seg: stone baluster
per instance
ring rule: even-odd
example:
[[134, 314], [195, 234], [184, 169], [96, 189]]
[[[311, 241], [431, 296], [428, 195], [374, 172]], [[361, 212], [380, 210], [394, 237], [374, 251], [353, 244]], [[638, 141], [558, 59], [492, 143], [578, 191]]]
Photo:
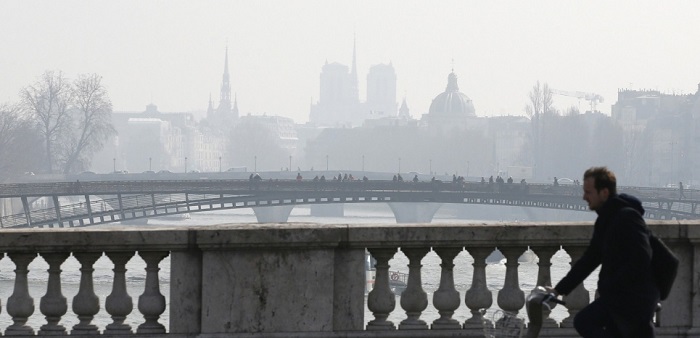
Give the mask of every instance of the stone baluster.
[[73, 299], [72, 308], [73, 312], [77, 315], [80, 322], [73, 326], [72, 335], [87, 335], [94, 336], [99, 334], [97, 326], [91, 323], [95, 314], [99, 313], [100, 307], [99, 297], [95, 294], [93, 284], [93, 278], [94, 264], [103, 254], [99, 252], [79, 252], [73, 254], [81, 264], [81, 277], [79, 291]]
[[473, 258], [473, 274], [471, 287], [466, 291], [465, 298], [465, 303], [470, 310], [472, 316], [463, 323], [463, 328], [468, 329], [482, 329], [484, 319], [479, 309], [489, 309], [493, 302], [493, 297], [492, 293], [487, 287], [485, 270], [486, 266], [486, 258], [493, 250], [493, 248], [483, 247], [478, 247], [474, 248], [467, 248], [467, 250]]
[[390, 288], [388, 272], [389, 266], [388, 262], [394, 255], [397, 249], [373, 248], [375, 249], [367, 249], [376, 260], [376, 271], [374, 287], [369, 293], [367, 299], [367, 304], [368, 308], [373, 314], [375, 318], [367, 324], [367, 330], [394, 330], [395, 326], [393, 322], [387, 320], [390, 313], [395, 309], [396, 303], [395, 295]]
[[137, 334], [160, 334], [165, 333], [165, 327], [158, 322], [159, 317], [165, 310], [166, 305], [165, 298], [160, 292], [158, 274], [160, 261], [170, 254], [162, 251], [154, 252], [147, 252], [138, 252], [146, 263], [146, 283], [144, 293], [139, 297], [138, 304], [139, 311], [143, 314], [145, 321], [137, 329]]
[[[537, 254], [539, 259], [538, 264], [538, 274], [536, 286], [552, 286], [551, 273], [551, 265], [552, 267], [551, 259], [554, 254], [559, 250], [559, 246], [534, 246], [530, 248]], [[558, 327], [557, 321], [549, 317], [551, 310], [543, 306], [543, 314], [542, 327]], [[551, 303], [552, 309], [558, 304], [555, 303]]]
[[428, 248], [405, 248], [401, 250], [409, 259], [409, 275], [406, 289], [401, 295], [400, 304], [407, 314], [407, 318], [400, 323], [399, 329], [428, 329], [426, 322], [420, 319], [421, 313], [427, 308], [428, 302], [427, 293], [422, 289], [421, 272], [421, 259], [431, 250]]
[[438, 289], [433, 296], [433, 304], [440, 314], [440, 318], [434, 320], [431, 326], [432, 329], [460, 329], [461, 325], [458, 321], [452, 318], [454, 311], [460, 306], [460, 294], [455, 288], [453, 269], [454, 267], [454, 259], [462, 250], [462, 248], [438, 248], [434, 250], [441, 259], [441, 271], [440, 284]]
[[35, 333], [32, 327], [26, 325], [29, 316], [33, 314], [35, 309], [34, 300], [29, 294], [28, 289], [28, 282], [27, 278], [28, 270], [28, 266], [38, 254], [34, 253], [9, 253], [8, 257], [12, 260], [16, 267], [15, 272], [15, 280], [13, 294], [8, 298], [7, 305], [7, 312], [12, 317], [13, 323], [5, 331], [5, 336], [16, 335], [34, 335]]
[[[0, 253], [0, 259], [4, 258], [5, 254], [4, 253]], [[2, 227], [2, 223], [0, 220], [0, 228]], [[0, 313], [1, 311], [1, 300], [0, 302]]]
[[118, 335], [132, 334], [132, 330], [130, 325], [124, 323], [125, 319], [133, 311], [133, 302], [127, 291], [125, 277], [126, 270], [125, 265], [133, 256], [135, 252], [107, 252], [106, 254], [114, 265], [114, 276], [112, 292], [106, 299], [105, 306], [106, 311], [111, 315], [113, 322], [107, 325], [104, 332], [105, 335], [109, 334]]
[[40, 312], [45, 315], [47, 323], [40, 328], [38, 335], [66, 335], [66, 328], [58, 323], [67, 310], [67, 301], [66, 297], [62, 295], [60, 276], [62, 270], [60, 268], [62, 264], [68, 257], [70, 253], [44, 253], [40, 254], [49, 265], [49, 274], [46, 294], [40, 299]]
[[[569, 313], [569, 317], [565, 318], [561, 323], [561, 327], [573, 327], [573, 319], [578, 312], [590, 303], [590, 298], [589, 291], [585, 289], [584, 285], [582, 282], [570, 293], [563, 298], [566, 302], [566, 307]], [[563, 246], [571, 258], [570, 265], [573, 265], [583, 254], [586, 248], [579, 246]]]
[[518, 273], [519, 262], [518, 260], [527, 247], [515, 246], [510, 247], [499, 247], [499, 249], [503, 254], [507, 260], [506, 263], [506, 274], [503, 289], [499, 290], [497, 298], [497, 302], [500, 308], [505, 311], [516, 313], [525, 305], [524, 292], [520, 289]]

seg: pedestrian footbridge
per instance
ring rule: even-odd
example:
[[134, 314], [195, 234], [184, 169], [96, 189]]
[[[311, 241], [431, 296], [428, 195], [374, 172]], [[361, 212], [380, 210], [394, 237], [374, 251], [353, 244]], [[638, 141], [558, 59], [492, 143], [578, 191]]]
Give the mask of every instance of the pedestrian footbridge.
[[[171, 180], [43, 182], [10, 184], [0, 185], [0, 197], [14, 201], [12, 212], [0, 217], [0, 228], [25, 227], [71, 227], [130, 221], [152, 217], [226, 209], [253, 208], [259, 222], [285, 222], [294, 206], [357, 203], [388, 203], [400, 223], [429, 222], [443, 203], [495, 205], [586, 211], [588, 206], [581, 198], [581, 187], [574, 185], [528, 184], [465, 182], [443, 182], [350, 181], [322, 181], [282, 179], [269, 180], [225, 179], [199, 179], [195, 180]], [[641, 199], [647, 211], [645, 218], [662, 220], [700, 218], [699, 200], [693, 198], [693, 191], [687, 191], [683, 199], [675, 189], [637, 187], [621, 187], [619, 191], [633, 194]]]

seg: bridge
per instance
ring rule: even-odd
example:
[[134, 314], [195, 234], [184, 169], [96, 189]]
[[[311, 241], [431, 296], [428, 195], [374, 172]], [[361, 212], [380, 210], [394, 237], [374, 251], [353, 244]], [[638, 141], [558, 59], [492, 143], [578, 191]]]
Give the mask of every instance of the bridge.
[[[581, 198], [581, 186], [569, 185], [467, 182], [370, 180], [332, 181], [297, 180], [288, 178], [260, 180], [211, 178], [183, 179], [174, 179], [166, 180], [142, 179], [138, 180], [114, 179], [109, 180], [41, 181], [0, 185], [0, 198], [20, 199], [22, 209], [0, 218], [0, 228], [27, 227], [69, 227], [93, 225], [116, 222], [130, 222], [151, 217], [228, 209], [253, 208], [259, 222], [285, 222], [295, 205], [309, 205], [357, 203], [388, 203], [395, 215], [398, 223], [430, 222], [435, 213], [443, 203], [495, 205], [586, 211], [588, 206]], [[620, 192], [632, 194], [641, 199], [647, 212], [644, 217], [661, 220], [699, 218], [697, 191], [686, 191], [687, 198], [681, 198], [677, 189], [641, 187], [619, 187]], [[36, 205], [38, 200], [49, 201], [45, 206]]]

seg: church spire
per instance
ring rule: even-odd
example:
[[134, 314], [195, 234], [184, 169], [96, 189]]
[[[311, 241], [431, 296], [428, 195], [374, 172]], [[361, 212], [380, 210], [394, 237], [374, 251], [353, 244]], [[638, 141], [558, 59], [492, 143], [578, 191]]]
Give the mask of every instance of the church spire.
[[225, 59], [224, 71], [222, 81], [220, 96], [220, 101], [219, 106], [217, 110], [219, 114], [229, 114], [231, 110], [231, 92], [229, 72], [228, 65], [228, 46], [226, 46]]
[[228, 63], [228, 46], [226, 46], [225, 55], [225, 61], [224, 74], [225, 80], [228, 80], [229, 76]]
[[210, 92], [209, 99], [209, 100], [207, 112], [207, 118], [213, 118], [214, 107], [213, 109], [213, 107], [212, 96]]

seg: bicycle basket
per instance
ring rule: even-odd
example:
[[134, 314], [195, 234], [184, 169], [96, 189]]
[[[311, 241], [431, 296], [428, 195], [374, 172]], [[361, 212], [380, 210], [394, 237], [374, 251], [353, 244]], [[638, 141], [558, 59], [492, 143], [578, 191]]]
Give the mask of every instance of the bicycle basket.
[[497, 310], [489, 316], [487, 313], [486, 309], [481, 309], [484, 333], [485, 338], [523, 338], [525, 331], [525, 320], [516, 313], [501, 310]]

